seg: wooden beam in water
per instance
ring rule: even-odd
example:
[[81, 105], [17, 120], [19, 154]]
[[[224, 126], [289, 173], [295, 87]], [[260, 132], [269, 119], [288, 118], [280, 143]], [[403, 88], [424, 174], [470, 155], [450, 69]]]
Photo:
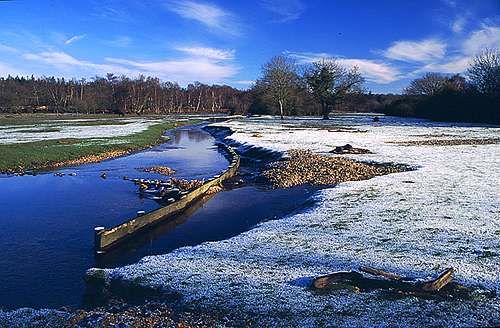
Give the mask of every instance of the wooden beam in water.
[[94, 229], [95, 239], [95, 249], [98, 254], [101, 254], [110, 248], [123, 241], [135, 234], [165, 219], [181, 212], [187, 208], [195, 201], [207, 193], [212, 187], [221, 185], [223, 181], [235, 176], [238, 172], [240, 164], [240, 158], [233, 149], [224, 144], [221, 144], [231, 156], [230, 162], [235, 162], [235, 165], [229, 168], [218, 177], [209, 179], [200, 187], [184, 195], [178, 200], [173, 202], [166, 206], [142, 215], [109, 229], [102, 227], [98, 227]]

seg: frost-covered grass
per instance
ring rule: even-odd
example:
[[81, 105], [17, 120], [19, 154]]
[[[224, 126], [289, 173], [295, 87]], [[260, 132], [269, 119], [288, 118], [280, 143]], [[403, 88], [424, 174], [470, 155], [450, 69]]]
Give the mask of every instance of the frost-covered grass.
[[[349, 143], [354, 146], [371, 150], [374, 154], [350, 155], [354, 159], [403, 163], [418, 166], [419, 170], [377, 177], [366, 181], [343, 183], [337, 187], [323, 190], [316, 195], [317, 205], [307, 211], [279, 220], [264, 223], [250, 231], [225, 241], [208, 243], [195, 247], [182, 248], [169, 254], [147, 257], [136, 264], [107, 271], [111, 279], [180, 293], [186, 305], [201, 308], [228, 311], [234, 320], [246, 318], [256, 326], [463, 326], [500, 326], [500, 297], [487, 298], [479, 292], [470, 300], [438, 301], [407, 297], [389, 300], [382, 292], [359, 293], [344, 289], [320, 294], [306, 287], [311, 277], [335, 271], [355, 269], [364, 264], [408, 276], [425, 278], [451, 266], [457, 269], [456, 279], [463, 284], [500, 292], [500, 145], [404, 146], [387, 142], [412, 140], [445, 134], [463, 138], [494, 138], [500, 136], [500, 128], [431, 123], [423, 121], [382, 118], [380, 123], [372, 123], [370, 116], [339, 116], [328, 122], [305, 118], [283, 122], [272, 119], [235, 120], [224, 124], [236, 132], [228, 138], [243, 144], [249, 144], [283, 152], [290, 149], [303, 148], [326, 154], [334, 146]], [[354, 127], [367, 132], [329, 132], [325, 127], [343, 126]], [[290, 128], [290, 124], [300, 128]]]
[[[54, 164], [77, 160], [89, 156], [102, 156], [106, 159], [106, 154], [129, 152], [147, 147], [158, 143], [164, 131], [179, 125], [197, 122], [195, 121], [164, 121], [157, 120], [151, 121], [142, 120], [124, 124], [110, 125], [108, 120], [102, 125], [80, 125], [76, 124], [68, 126], [59, 124], [60, 130], [55, 132], [27, 132], [24, 126], [19, 134], [8, 130], [0, 130], [0, 141], [3, 136], [5, 142], [8, 138], [11, 142], [0, 143], [0, 172], [13, 171], [24, 171], [30, 169], [47, 168]], [[23, 143], [19, 140], [33, 140]], [[9, 135], [15, 135], [12, 139]]]
[[14, 124], [10, 121], [4, 121], [0, 126], [0, 145], [52, 140], [61, 139], [77, 138], [81, 139], [86, 138], [109, 138], [126, 136], [142, 132], [151, 126], [163, 122], [159, 119], [136, 118], [116, 119], [64, 119], [50, 120], [41, 118], [37, 121], [33, 117], [29, 121], [23, 120], [16, 122], [24, 124]]

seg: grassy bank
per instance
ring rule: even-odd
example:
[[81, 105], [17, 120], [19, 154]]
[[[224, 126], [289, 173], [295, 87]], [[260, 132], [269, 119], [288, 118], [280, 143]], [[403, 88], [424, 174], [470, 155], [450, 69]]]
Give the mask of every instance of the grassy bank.
[[199, 123], [196, 121], [184, 121], [182, 122], [169, 122], [156, 124], [149, 127], [145, 130], [141, 132], [125, 136], [105, 138], [75, 139], [64, 139], [37, 141], [31, 142], [0, 145], [0, 172], [7, 173], [19, 173], [28, 170], [34, 170], [47, 169], [96, 162], [115, 157], [122, 156], [135, 151], [159, 144], [163, 140], [161, 137], [165, 131], [183, 125]]

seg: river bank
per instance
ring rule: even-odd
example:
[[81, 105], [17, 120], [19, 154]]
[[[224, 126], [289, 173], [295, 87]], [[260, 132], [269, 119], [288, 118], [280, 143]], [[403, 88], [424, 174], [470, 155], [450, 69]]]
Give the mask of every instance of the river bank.
[[[389, 141], [404, 142], [416, 135], [443, 134], [457, 135], [461, 139], [478, 139], [495, 138], [500, 128], [449, 124], [385, 117], [377, 124], [368, 117], [346, 115], [326, 122], [307, 118], [290, 121], [267, 119], [235, 120], [221, 125], [231, 129], [234, 133], [226, 138], [228, 143], [238, 144], [243, 148], [253, 146], [276, 152], [285, 152], [291, 149], [311, 149], [320, 154], [326, 154], [338, 145], [348, 144], [370, 150], [372, 154], [348, 154], [344, 156], [360, 161], [392, 162], [413, 165], [417, 170], [381, 176], [368, 180], [343, 183], [336, 187], [320, 190], [314, 197], [316, 205], [280, 220], [266, 222], [249, 231], [227, 240], [178, 249], [170, 254], [147, 257], [135, 264], [111, 270], [88, 272], [102, 275], [104, 283], [125, 290], [138, 287], [177, 295], [176, 303], [189, 308], [215, 312], [224, 310], [233, 325], [262, 326], [370, 326], [382, 322], [391, 326], [498, 326], [500, 278], [496, 269], [498, 262], [497, 236], [500, 210], [497, 204], [500, 150], [497, 144], [464, 144], [403, 146]], [[456, 268], [458, 281], [476, 291], [471, 299], [438, 301], [410, 297], [392, 298], [379, 291], [357, 293], [347, 289], [332, 290], [325, 293], [316, 293], [309, 288], [312, 277], [340, 270], [355, 270], [363, 265], [375, 267], [407, 277], [426, 277], [447, 267]], [[292, 130], [284, 124], [296, 126]]]
[[130, 154], [159, 144], [165, 140], [161, 138], [165, 131], [180, 126], [200, 123], [194, 120], [166, 121], [161, 120], [132, 122], [121, 120], [113, 120], [107, 119], [90, 121], [74, 120], [60, 126], [60, 121], [42, 121], [43, 124], [37, 123], [20, 127], [16, 125], [4, 126], [0, 132], [0, 172], [10, 174], [23, 174], [41, 170], [49, 170], [57, 168], [93, 163]]

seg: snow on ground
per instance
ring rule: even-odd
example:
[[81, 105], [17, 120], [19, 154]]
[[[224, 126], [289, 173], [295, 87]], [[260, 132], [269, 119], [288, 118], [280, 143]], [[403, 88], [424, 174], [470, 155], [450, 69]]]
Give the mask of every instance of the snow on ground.
[[[107, 125], [78, 125], [79, 123], [91, 121], [96, 123], [100, 121], [88, 119], [82, 120], [61, 120], [45, 121], [42, 123], [26, 125], [9, 125], [3, 126], [0, 130], [0, 144], [7, 144], [47, 140], [70, 138], [101, 138], [118, 137], [130, 135], [144, 131], [150, 126], [162, 122], [161, 120], [149, 119], [139, 119], [134, 118], [130, 119], [124, 119], [116, 120], [117, 124], [113, 125], [105, 124]], [[111, 118], [104, 121], [109, 122]], [[55, 129], [59, 131], [49, 131]]]
[[369, 149], [375, 154], [349, 156], [356, 159], [417, 165], [419, 170], [378, 177], [365, 181], [347, 183], [317, 192], [315, 207], [279, 220], [266, 222], [245, 233], [225, 241], [208, 243], [195, 247], [182, 248], [165, 255], [147, 257], [136, 264], [107, 271], [111, 279], [180, 293], [186, 305], [207, 309], [225, 309], [232, 319], [251, 318], [245, 324], [280, 326], [493, 326], [500, 325], [500, 297], [487, 298], [479, 292], [472, 300], [443, 301], [427, 300], [411, 297], [388, 299], [383, 292], [359, 293], [347, 290], [318, 293], [306, 287], [313, 276], [340, 270], [356, 269], [361, 265], [368, 265], [408, 276], [419, 277], [434, 275], [450, 266], [458, 270], [456, 277], [461, 283], [500, 292], [500, 145], [456, 146], [402, 146], [389, 142], [441, 138], [500, 138], [500, 128], [432, 123], [383, 117], [380, 123], [373, 123], [369, 116], [354, 115], [337, 117], [329, 122], [305, 118], [283, 122], [273, 119], [240, 119], [221, 124], [230, 127], [235, 133], [228, 137], [235, 141], [280, 151], [296, 148], [307, 148], [317, 152], [326, 152], [334, 146], [347, 144]]

